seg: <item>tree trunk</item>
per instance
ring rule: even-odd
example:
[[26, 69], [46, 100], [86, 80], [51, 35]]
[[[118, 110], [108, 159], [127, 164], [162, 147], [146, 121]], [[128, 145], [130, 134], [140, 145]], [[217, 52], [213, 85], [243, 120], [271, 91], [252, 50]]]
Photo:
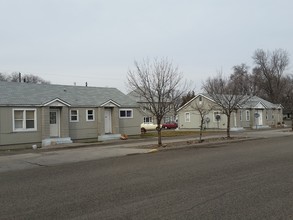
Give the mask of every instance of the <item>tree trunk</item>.
[[158, 147], [162, 146], [162, 141], [161, 128], [159, 128], [157, 129], [158, 135]]
[[161, 120], [159, 120], [161, 119], [157, 120], [157, 128], [156, 126], [158, 137], [158, 147], [162, 146], [162, 137], [161, 132], [162, 128], [161, 125]]
[[199, 142], [201, 143], [202, 141], [202, 137], [203, 123], [203, 119], [201, 119], [200, 132]]
[[230, 138], [230, 116], [232, 114], [227, 115], [227, 138]]
[[291, 114], [291, 128], [293, 132], [293, 114]]

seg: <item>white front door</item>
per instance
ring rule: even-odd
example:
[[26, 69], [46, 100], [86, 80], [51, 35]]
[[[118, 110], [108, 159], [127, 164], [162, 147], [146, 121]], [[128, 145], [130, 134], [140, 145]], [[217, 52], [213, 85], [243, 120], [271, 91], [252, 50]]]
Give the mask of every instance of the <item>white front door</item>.
[[105, 134], [110, 133], [112, 133], [112, 123], [111, 112], [111, 108], [105, 108]]
[[258, 120], [258, 124], [256, 125], [262, 126], [263, 124], [263, 117], [262, 110], [260, 110], [258, 111], [259, 117], [257, 118]]
[[51, 109], [50, 112], [50, 137], [59, 137], [60, 135], [59, 131], [60, 129], [60, 113], [59, 109]]

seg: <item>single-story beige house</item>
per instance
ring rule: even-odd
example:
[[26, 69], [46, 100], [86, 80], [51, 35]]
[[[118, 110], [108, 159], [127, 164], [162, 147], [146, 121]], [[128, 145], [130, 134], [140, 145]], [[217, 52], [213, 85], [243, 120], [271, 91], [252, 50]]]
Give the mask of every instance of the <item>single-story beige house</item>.
[[[244, 104], [238, 107], [232, 114], [230, 120], [230, 124], [231, 130], [235, 129], [236, 130], [246, 128], [251, 128], [255, 129], [264, 128], [275, 127], [281, 125], [283, 121], [283, 107], [279, 104], [274, 104], [256, 96], [253, 96]], [[200, 125], [201, 117], [199, 113], [198, 108], [209, 109], [208, 113], [205, 116], [204, 128], [209, 129], [227, 129], [227, 116], [223, 113], [223, 109], [209, 96], [206, 94], [198, 94], [192, 99], [184, 105], [178, 109], [178, 127], [182, 129], [184, 128], [189, 129], [199, 129]]]
[[138, 104], [116, 88], [76, 86], [44, 84], [38, 84], [11, 82], [0, 82], [0, 148], [6, 148], [30, 146], [34, 144], [45, 146], [55, 144], [88, 141], [97, 141], [114, 138], [120, 138], [121, 133], [129, 135], [140, 134], [140, 129], [141, 117]]

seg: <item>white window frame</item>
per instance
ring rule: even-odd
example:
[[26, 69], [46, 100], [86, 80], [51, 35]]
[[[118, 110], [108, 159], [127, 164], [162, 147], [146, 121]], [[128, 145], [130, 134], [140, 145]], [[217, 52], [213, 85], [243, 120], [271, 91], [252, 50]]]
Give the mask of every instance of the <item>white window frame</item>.
[[[144, 124], [148, 124], [153, 123], [153, 117], [149, 116], [144, 116]], [[146, 122], [147, 120], [146, 121], [147, 117], [149, 119], [148, 122]]]
[[[70, 109], [70, 122], [79, 122], [79, 110], [77, 109]], [[77, 119], [76, 120], [72, 120], [72, 116], [76, 116], [74, 115], [72, 115], [72, 111], [76, 111], [76, 115]]]
[[240, 121], [244, 120], [243, 119], [243, 112], [244, 111], [240, 110]]
[[[13, 120], [12, 118], [13, 128], [13, 132], [20, 132], [33, 131], [37, 131], [37, 109], [33, 108], [34, 109], [24, 108], [16, 108], [12, 109], [12, 114]], [[26, 128], [26, 111], [33, 111], [34, 113], [34, 128]], [[15, 128], [15, 111], [23, 111], [22, 128]]]
[[163, 122], [166, 123], [172, 122], [175, 121], [173, 117], [174, 116], [166, 116], [163, 118]]
[[[94, 109], [86, 109], [86, 121], [95, 121], [95, 113]], [[92, 114], [88, 114], [90, 113], [87, 111], [92, 111]], [[92, 119], [89, 119], [89, 116], [92, 116]]]
[[[133, 109], [119, 109], [119, 118], [125, 119], [129, 118], [133, 118]], [[121, 112], [125, 111], [123, 112], [125, 112], [125, 116], [121, 116]], [[131, 115], [129, 116], [128, 117], [127, 112], [131, 112]]]
[[185, 122], [190, 122], [190, 112], [185, 112]]
[[246, 117], [246, 121], [250, 121], [250, 110], [246, 110], [245, 117]]

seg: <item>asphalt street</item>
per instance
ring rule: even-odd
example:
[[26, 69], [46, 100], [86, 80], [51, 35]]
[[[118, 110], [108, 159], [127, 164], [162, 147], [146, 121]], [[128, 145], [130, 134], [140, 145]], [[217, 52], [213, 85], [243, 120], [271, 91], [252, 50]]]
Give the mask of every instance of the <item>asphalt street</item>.
[[293, 219], [293, 137], [289, 136], [279, 137], [216, 145], [208, 148], [185, 148], [148, 154], [144, 154], [62, 164], [56, 164], [52, 166], [37, 166], [29, 169], [9, 171], [0, 173], [0, 213], [1, 219]]
[[[110, 141], [103, 143], [75, 143], [67, 145], [61, 145], [51, 146], [45, 149], [18, 151], [14, 152], [0, 151], [0, 173], [3, 172], [23, 169], [27, 169], [42, 166], [52, 166], [60, 164], [70, 163], [114, 157], [124, 156], [128, 155], [148, 153], [158, 149], [152, 149], [157, 143], [157, 138], [151, 138], [149, 139], [130, 140], [124, 141], [118, 140], [114, 141]], [[289, 132], [289, 129], [270, 129], [266, 130], [234, 132], [233, 131], [232, 137], [241, 137], [241, 140], [256, 139], [271, 138], [293, 136], [293, 132]], [[206, 143], [198, 144], [198, 137], [189, 136], [187, 137], [182, 137], [169, 138], [164, 138], [163, 143], [171, 144], [173, 147], [161, 148], [158, 150], [165, 150], [192, 146], [195, 144], [186, 144], [189, 143], [195, 143], [196, 147], [211, 145], [211, 143]], [[219, 135], [203, 137], [204, 139], [213, 138], [222, 138], [224, 134], [217, 134]]]

